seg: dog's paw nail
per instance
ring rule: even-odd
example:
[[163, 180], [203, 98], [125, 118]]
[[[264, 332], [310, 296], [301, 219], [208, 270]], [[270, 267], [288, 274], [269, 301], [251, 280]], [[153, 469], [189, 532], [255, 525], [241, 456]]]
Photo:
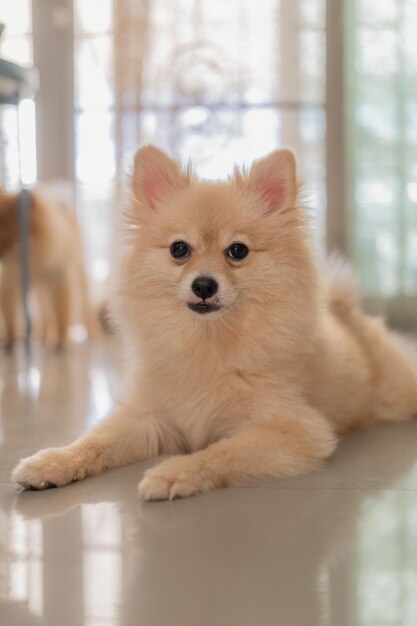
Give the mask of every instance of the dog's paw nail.
[[46, 489], [50, 489], [57, 488], [57, 484], [53, 482], [49, 481], [44, 481], [46, 482], [42, 483], [42, 487], [44, 487]]

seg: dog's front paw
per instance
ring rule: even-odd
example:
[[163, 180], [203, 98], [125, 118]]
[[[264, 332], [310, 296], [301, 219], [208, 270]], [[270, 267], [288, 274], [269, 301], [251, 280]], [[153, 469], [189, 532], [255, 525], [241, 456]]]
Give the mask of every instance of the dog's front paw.
[[146, 471], [144, 476], [138, 486], [138, 492], [141, 499], [148, 500], [170, 500], [187, 497], [212, 489], [214, 485], [206, 471], [195, 462], [192, 455], [186, 455], [173, 457]]
[[12, 473], [12, 480], [27, 489], [33, 489], [40, 490], [67, 485], [77, 478], [74, 474], [72, 453], [67, 450], [56, 448], [43, 450], [32, 456], [21, 460], [21, 461]]

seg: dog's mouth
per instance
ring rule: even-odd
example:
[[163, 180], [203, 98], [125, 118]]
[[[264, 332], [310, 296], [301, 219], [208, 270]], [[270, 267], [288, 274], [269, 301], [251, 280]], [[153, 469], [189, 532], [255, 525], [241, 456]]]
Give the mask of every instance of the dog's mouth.
[[194, 303], [190, 303], [192, 302], [187, 303], [188, 308], [197, 313], [201, 314], [205, 314], [217, 311], [221, 308], [221, 306], [217, 304], [209, 303], [202, 301], [203, 302]]

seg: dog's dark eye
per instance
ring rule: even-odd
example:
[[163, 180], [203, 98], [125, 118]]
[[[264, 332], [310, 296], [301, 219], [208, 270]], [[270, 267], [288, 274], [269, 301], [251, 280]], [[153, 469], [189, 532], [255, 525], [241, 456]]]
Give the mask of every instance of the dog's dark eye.
[[177, 241], [172, 243], [170, 247], [170, 255], [176, 259], [184, 259], [191, 254], [191, 247], [186, 242], [182, 241]]
[[234, 242], [226, 251], [226, 255], [230, 258], [234, 260], [238, 260], [238, 261], [243, 259], [247, 256], [249, 252], [249, 248], [244, 244], [239, 242]]

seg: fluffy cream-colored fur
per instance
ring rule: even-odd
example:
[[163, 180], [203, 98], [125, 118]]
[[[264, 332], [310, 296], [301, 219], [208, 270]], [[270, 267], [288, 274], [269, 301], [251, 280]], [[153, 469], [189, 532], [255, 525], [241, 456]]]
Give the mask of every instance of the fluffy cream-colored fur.
[[[417, 414], [417, 371], [401, 346], [380, 321], [362, 314], [354, 281], [344, 267], [334, 263], [330, 277], [320, 275], [308, 238], [303, 208], [299, 205], [294, 156], [286, 150], [278, 151], [253, 164], [248, 174], [237, 173], [226, 183], [199, 182], [156, 148], [146, 146], [136, 153], [133, 177], [133, 198], [125, 214], [124, 247], [120, 262], [116, 313], [129, 356], [126, 393], [116, 412], [74, 443], [64, 448], [46, 450], [20, 462], [12, 477], [23, 486], [42, 489], [52, 485], [61, 486], [108, 469], [161, 454], [174, 455], [146, 472], [139, 486], [139, 495], [148, 500], [189, 496], [206, 490], [238, 484], [259, 477], [296, 475], [309, 470], [333, 453], [340, 435], [376, 420], [400, 420]], [[217, 280], [219, 291], [206, 301], [221, 308], [201, 315], [187, 306], [200, 300], [191, 290], [192, 279], [202, 274]], [[169, 255], [172, 242], [180, 240], [189, 243], [192, 253], [180, 262]], [[250, 250], [246, 258], [235, 262], [226, 252], [233, 242], [243, 242]]]

